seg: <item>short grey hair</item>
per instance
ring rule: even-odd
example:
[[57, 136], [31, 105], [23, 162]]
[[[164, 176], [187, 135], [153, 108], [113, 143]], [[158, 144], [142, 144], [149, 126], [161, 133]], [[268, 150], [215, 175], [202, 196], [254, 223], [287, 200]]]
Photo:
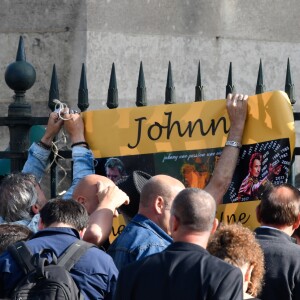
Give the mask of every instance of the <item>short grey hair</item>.
[[186, 188], [180, 192], [175, 198], [172, 205], [171, 210], [171, 214], [175, 216], [179, 221], [181, 225], [192, 231], [203, 232], [212, 230], [213, 223], [216, 215], [216, 204], [214, 198], [210, 194], [203, 190], [196, 188]]
[[0, 187], [0, 215], [4, 220], [6, 222], [13, 222], [23, 220], [29, 220], [33, 217], [32, 206], [37, 203], [38, 199], [36, 188], [36, 186], [38, 183], [34, 175], [30, 174], [20, 173], [16, 173], [7, 175], [2, 181]]

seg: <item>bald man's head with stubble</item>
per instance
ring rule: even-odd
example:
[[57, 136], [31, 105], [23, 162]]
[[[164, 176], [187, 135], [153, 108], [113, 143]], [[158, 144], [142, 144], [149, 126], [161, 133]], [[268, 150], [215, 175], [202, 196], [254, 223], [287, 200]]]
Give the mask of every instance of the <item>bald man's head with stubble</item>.
[[185, 188], [182, 182], [170, 176], [166, 175], [156, 175], [149, 179], [142, 189], [141, 194], [140, 200], [139, 213], [143, 215], [151, 220], [163, 229], [166, 233], [170, 234], [169, 224], [170, 216], [170, 209], [174, 199], [180, 191], [181, 191]]

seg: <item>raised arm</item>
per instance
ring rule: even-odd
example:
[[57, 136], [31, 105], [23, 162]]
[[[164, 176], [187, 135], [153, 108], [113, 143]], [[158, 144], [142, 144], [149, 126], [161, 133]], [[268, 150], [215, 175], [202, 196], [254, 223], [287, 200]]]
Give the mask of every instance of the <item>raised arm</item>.
[[49, 117], [47, 126], [44, 134], [41, 140], [37, 143], [33, 143], [29, 150], [28, 154], [28, 158], [23, 168], [22, 173], [29, 173], [34, 175], [39, 182], [41, 180], [45, 172], [48, 162], [51, 151], [51, 146], [52, 142], [55, 137], [59, 132], [63, 125], [63, 120], [59, 119], [57, 112], [52, 112]]
[[73, 171], [73, 178], [71, 186], [62, 198], [66, 199], [71, 198], [75, 187], [80, 180], [84, 177], [91, 174], [95, 174], [94, 163], [94, 159], [92, 151], [89, 148], [86, 142], [84, 134], [84, 124], [81, 116], [77, 113], [70, 114], [65, 114], [64, 117], [66, 119], [64, 122], [64, 127], [70, 139], [72, 147]]
[[223, 197], [227, 190], [232, 180], [232, 177], [234, 173], [239, 155], [243, 133], [246, 119], [247, 115], [247, 110], [248, 96], [240, 94], [229, 94], [227, 97], [226, 106], [230, 121], [231, 125], [226, 144], [223, 150], [219, 160], [214, 170], [213, 175], [205, 190], [213, 196], [217, 204], [221, 204]]
[[117, 215], [117, 208], [123, 204], [129, 204], [129, 199], [126, 193], [125, 193], [116, 186], [114, 185], [106, 186], [98, 182], [98, 191], [97, 195], [99, 204], [96, 209], [89, 217], [89, 223], [83, 237], [84, 240], [93, 243], [97, 245], [101, 245], [109, 237], [111, 230], [113, 221], [113, 217]]

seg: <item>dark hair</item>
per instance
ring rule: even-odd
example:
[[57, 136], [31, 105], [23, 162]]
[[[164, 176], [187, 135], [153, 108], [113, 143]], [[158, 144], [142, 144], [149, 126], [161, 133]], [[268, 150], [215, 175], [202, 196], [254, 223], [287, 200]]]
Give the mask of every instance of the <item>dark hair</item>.
[[7, 223], [9, 224], [0, 224], [0, 254], [6, 250], [8, 246], [18, 241], [24, 241], [28, 240], [33, 236], [33, 232], [27, 227], [23, 225], [17, 224], [13, 224]]
[[47, 202], [41, 210], [40, 213], [40, 217], [43, 223], [46, 227], [50, 227], [54, 223], [58, 222], [63, 223], [69, 225], [74, 228], [78, 231], [80, 231], [87, 227], [88, 221], [88, 215], [86, 210], [84, 206], [72, 199], [66, 200], [61, 199], [57, 198], [58, 199], [53, 199]]
[[247, 263], [253, 267], [250, 280], [251, 284], [249, 284], [246, 292], [253, 296], [257, 296], [261, 291], [264, 273], [264, 254], [258, 242], [256, 241], [254, 233], [249, 229], [239, 224], [233, 224], [227, 225], [221, 224], [217, 230], [210, 238], [207, 249], [211, 254], [227, 262], [240, 268]]
[[216, 210], [216, 206], [215, 201], [211, 195], [205, 191], [197, 188], [186, 188], [180, 192], [175, 198], [172, 205], [171, 210], [172, 215], [176, 216], [180, 223], [180, 224], [184, 226], [190, 230], [201, 232], [211, 230], [215, 218]]
[[298, 218], [300, 211], [300, 193], [298, 189], [289, 184], [283, 184], [267, 189], [261, 196], [261, 201], [258, 207], [258, 217], [259, 221], [265, 224], [290, 226], [296, 222]]
[[34, 175], [30, 174], [20, 173], [14, 173], [6, 176], [2, 181], [0, 187], [0, 214], [6, 222], [13, 222], [21, 220], [30, 220], [33, 215], [32, 209], [32, 205], [36, 204], [38, 200], [37, 192], [35, 187], [38, 183]]
[[125, 168], [123, 163], [120, 159], [116, 158], [110, 158], [106, 161], [105, 166], [105, 171], [107, 167], [108, 168], [114, 168], [116, 167], [119, 171], [121, 175], [121, 176], [125, 176], [126, 174]]
[[262, 154], [257, 152], [255, 153], [253, 153], [250, 158], [249, 165], [249, 173], [251, 169], [253, 166], [254, 160], [259, 160], [261, 163], [262, 159]]

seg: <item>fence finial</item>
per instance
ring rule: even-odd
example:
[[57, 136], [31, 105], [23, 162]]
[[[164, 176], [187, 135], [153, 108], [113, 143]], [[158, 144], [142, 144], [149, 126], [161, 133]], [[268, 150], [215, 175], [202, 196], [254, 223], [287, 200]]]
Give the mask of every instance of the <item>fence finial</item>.
[[48, 106], [53, 112], [56, 104], [52, 101], [55, 99], [61, 100], [59, 98], [58, 77], [57, 79], [57, 76], [56, 67], [54, 63], [52, 71], [51, 82], [49, 91]]
[[199, 59], [198, 65], [197, 82], [196, 81], [195, 92], [195, 102], [202, 101], [204, 100], [204, 87], [202, 86], [201, 77], [201, 68], [200, 61]]
[[147, 94], [144, 75], [143, 69], [143, 65], [141, 60], [140, 65], [138, 81], [136, 96], [136, 106], [140, 107], [141, 106], [146, 106], [147, 104]]
[[16, 61], [8, 65], [5, 72], [5, 79], [6, 83], [15, 93], [14, 98], [14, 102], [10, 104], [8, 112], [9, 116], [31, 116], [31, 105], [25, 101], [25, 95], [26, 91], [32, 87], [35, 82], [36, 78], [36, 72], [34, 68], [30, 63], [26, 62], [26, 58], [23, 37], [22, 39], [22, 35], [19, 40], [18, 50], [16, 57]]
[[265, 89], [265, 87], [263, 81], [263, 73], [262, 64], [262, 60], [260, 59], [259, 69], [257, 81], [256, 90], [256, 92], [254, 93], [259, 94], [264, 93]]
[[112, 67], [110, 79], [108, 92], [107, 101], [107, 107], [111, 109], [113, 108], [117, 108], [118, 106], [118, 93], [116, 75], [115, 69], [115, 65], [113, 62]]
[[80, 83], [78, 93], [78, 103], [77, 105], [78, 107], [82, 112], [86, 110], [89, 106], [88, 92], [86, 74], [85, 65], [83, 62], [81, 72]]
[[233, 84], [232, 67], [232, 62], [230, 62], [228, 76], [227, 84], [226, 87], [226, 91], [225, 98], [227, 98], [228, 94], [230, 94], [231, 92], [231, 94], [235, 93], [235, 86]]
[[[26, 91], [32, 87], [36, 79], [36, 73], [34, 67], [26, 61], [25, 49], [22, 35], [19, 40], [18, 49], [16, 57], [16, 61], [8, 65], [5, 72], [5, 80], [7, 84], [15, 93], [13, 99], [15, 100], [8, 106], [8, 117], [13, 122], [8, 125], [10, 136], [10, 141], [9, 143], [10, 151], [15, 152], [24, 152], [28, 149], [29, 143], [29, 131], [31, 124], [32, 117], [31, 110], [31, 104], [26, 101], [25, 96]], [[21, 171], [26, 159], [20, 158], [12, 158], [10, 162], [11, 172]]]
[[172, 70], [171, 66], [171, 62], [169, 60], [168, 71], [167, 82], [166, 86], [165, 95], [165, 104], [174, 104], [175, 102], [175, 86], [173, 85]]
[[286, 77], [285, 88], [285, 92], [288, 94], [291, 104], [295, 104], [296, 102], [295, 98], [294, 97], [294, 85], [292, 79], [290, 67], [290, 62], [288, 57], [287, 66]]
[[26, 56], [25, 52], [24, 41], [22, 36], [20, 36], [19, 41], [19, 43], [16, 57], [16, 61], [26, 61]]

